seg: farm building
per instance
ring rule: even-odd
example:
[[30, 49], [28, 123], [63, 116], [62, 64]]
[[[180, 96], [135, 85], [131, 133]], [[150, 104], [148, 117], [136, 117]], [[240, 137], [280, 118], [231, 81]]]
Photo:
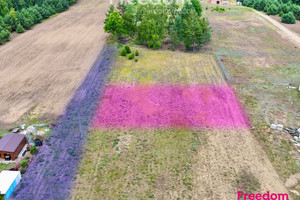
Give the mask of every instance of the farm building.
[[223, 4], [224, 2], [224, 0], [209, 0], [209, 3], [214, 4]]
[[27, 143], [25, 136], [25, 135], [14, 133], [3, 136], [2, 139], [0, 141], [0, 156], [2, 159], [11, 160], [15, 160], [21, 152], [23, 150], [26, 148], [25, 146]]
[[17, 186], [21, 179], [21, 175], [19, 171], [9, 171], [3, 170], [0, 174], [0, 195], [4, 195], [4, 199], [7, 200], [8, 200], [11, 195], [12, 194], [14, 190]]

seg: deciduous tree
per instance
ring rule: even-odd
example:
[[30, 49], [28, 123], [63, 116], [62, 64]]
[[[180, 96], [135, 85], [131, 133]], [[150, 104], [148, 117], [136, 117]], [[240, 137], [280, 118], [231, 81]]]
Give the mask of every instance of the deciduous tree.
[[107, 21], [104, 27], [105, 31], [117, 36], [118, 37], [122, 36], [121, 35], [124, 31], [123, 26], [124, 28], [124, 22], [122, 18], [118, 12], [116, 11], [114, 11], [108, 16]]

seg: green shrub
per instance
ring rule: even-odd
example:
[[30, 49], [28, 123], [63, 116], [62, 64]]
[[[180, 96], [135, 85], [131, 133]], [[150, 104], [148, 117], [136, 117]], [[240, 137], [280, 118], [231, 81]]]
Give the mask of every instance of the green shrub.
[[296, 19], [299, 20], [300, 20], [300, 5], [293, 5], [292, 7], [293, 13]]
[[135, 55], [135, 56], [139, 56], [139, 54], [138, 50], [136, 50]]
[[122, 44], [118, 43], [117, 46], [118, 49], [122, 48], [124, 46]]
[[25, 168], [20, 168], [20, 173], [23, 174], [27, 171], [26, 170]]
[[26, 156], [26, 160], [29, 160], [31, 158], [28, 156]]
[[131, 53], [131, 50], [129, 46], [127, 45], [125, 45], [125, 49], [127, 53]]
[[278, 13], [278, 9], [276, 5], [274, 4], [270, 5], [267, 9], [267, 14], [270, 15], [277, 15]]
[[206, 10], [208, 10], [208, 7], [206, 7]]
[[135, 62], [138, 62], [138, 59], [135, 59]]
[[37, 153], [37, 151], [38, 151], [36, 146], [34, 146], [30, 149], [30, 153], [33, 155]]
[[279, 14], [279, 15], [281, 18], [284, 14], [282, 10]]
[[20, 165], [23, 167], [24, 167], [28, 166], [28, 162], [25, 160], [23, 160]]
[[154, 51], [155, 50], [161, 47], [161, 45], [160, 41], [157, 41], [153, 46]]
[[22, 25], [20, 24], [18, 24], [17, 27], [16, 32], [19, 33], [23, 33], [24, 31], [24, 29]]
[[5, 200], [5, 195], [0, 194], [0, 200]]
[[126, 56], [127, 54], [127, 52], [125, 48], [123, 50], [122, 48], [121, 55], [122, 56]]
[[3, 29], [0, 33], [0, 44], [4, 44], [6, 42], [10, 40], [10, 33], [7, 29]]
[[283, 15], [282, 15], [281, 19], [283, 23], [290, 24], [295, 24], [296, 23], [296, 19], [293, 13], [291, 12], [288, 13]]
[[223, 8], [219, 8], [218, 4], [216, 7], [217, 8], [212, 9], [213, 12], [214, 10], [220, 13], [226, 12], [225, 11], [225, 9]]
[[129, 60], [132, 60], [134, 57], [134, 53], [131, 53], [128, 57]]

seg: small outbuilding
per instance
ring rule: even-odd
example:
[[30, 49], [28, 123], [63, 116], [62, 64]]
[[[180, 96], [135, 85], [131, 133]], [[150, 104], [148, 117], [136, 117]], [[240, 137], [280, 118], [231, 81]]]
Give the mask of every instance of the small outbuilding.
[[9, 171], [3, 170], [0, 174], [0, 195], [4, 195], [4, 199], [7, 200], [8, 200], [17, 186], [21, 179], [21, 175], [19, 171]]
[[209, 0], [209, 3], [214, 4], [223, 4], [224, 2], [224, 0]]
[[2, 159], [11, 160], [15, 160], [21, 152], [23, 150], [24, 150], [27, 143], [25, 135], [20, 134], [16, 133], [12, 133], [12, 134], [5, 135], [1, 138], [0, 143], [0, 156]]

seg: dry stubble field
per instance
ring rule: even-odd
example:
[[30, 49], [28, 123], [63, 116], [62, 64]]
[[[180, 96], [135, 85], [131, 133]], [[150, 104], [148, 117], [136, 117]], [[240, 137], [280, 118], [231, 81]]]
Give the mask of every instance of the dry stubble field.
[[[230, 200], [236, 198], [236, 191], [241, 190], [247, 192], [288, 192], [259, 143], [247, 128], [223, 129], [212, 128], [208, 129], [172, 128], [123, 128], [119, 129], [109, 128], [95, 128], [90, 134], [83, 160], [79, 168], [75, 186], [72, 195], [72, 199], [195, 199], [226, 199]], [[132, 47], [133, 52], [138, 49], [140, 54], [138, 63], [117, 55], [116, 63], [108, 79], [110, 84], [146, 84], [153, 85], [157, 84], [214, 85], [225, 84], [220, 69], [212, 52], [194, 54], [161, 50], [155, 51], [139, 47]]]
[[94, 62], [105, 44], [107, 35], [103, 32], [103, 23], [108, 5], [109, 1], [85, 0], [80, 0], [77, 4], [73, 6], [67, 11], [56, 16], [36, 26], [31, 30], [24, 33], [15, 38], [11, 41], [0, 47], [0, 97], [0, 127], [7, 127], [11, 124], [19, 120], [23, 114], [30, 110], [34, 116], [40, 118], [55, 119], [60, 115]]

